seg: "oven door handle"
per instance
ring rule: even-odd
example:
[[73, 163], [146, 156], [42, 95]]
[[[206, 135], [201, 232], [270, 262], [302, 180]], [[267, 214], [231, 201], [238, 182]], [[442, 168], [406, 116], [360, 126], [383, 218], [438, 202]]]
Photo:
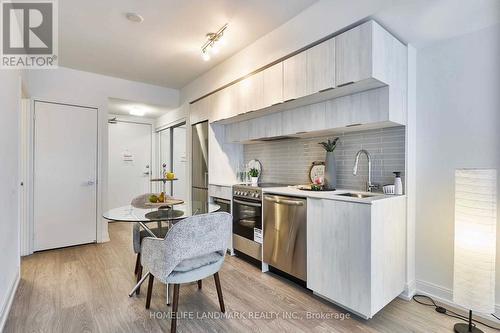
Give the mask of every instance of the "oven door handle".
[[262, 207], [262, 204], [261, 203], [257, 203], [242, 201], [237, 199], [233, 199], [233, 202], [244, 205], [255, 207]]

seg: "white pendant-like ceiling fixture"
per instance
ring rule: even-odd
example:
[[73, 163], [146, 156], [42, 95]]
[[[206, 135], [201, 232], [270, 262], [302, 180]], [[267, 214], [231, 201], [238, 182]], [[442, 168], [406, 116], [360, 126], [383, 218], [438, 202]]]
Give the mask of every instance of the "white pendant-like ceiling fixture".
[[201, 49], [202, 59], [206, 61], [210, 60], [210, 53], [213, 55], [219, 53], [220, 49], [225, 43], [224, 33], [228, 25], [227, 23], [216, 32], [214, 33], [206, 33], [207, 41], [203, 45]]
[[144, 18], [140, 15], [136, 13], [130, 12], [126, 14], [126, 18], [130, 21], [137, 23], [142, 23], [144, 20]]

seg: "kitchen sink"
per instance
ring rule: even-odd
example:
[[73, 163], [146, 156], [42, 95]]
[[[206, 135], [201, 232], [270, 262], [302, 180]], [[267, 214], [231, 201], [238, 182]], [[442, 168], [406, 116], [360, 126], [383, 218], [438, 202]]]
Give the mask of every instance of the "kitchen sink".
[[339, 194], [336, 195], [342, 196], [358, 198], [362, 199], [363, 198], [367, 198], [377, 196], [377, 194], [370, 194], [354, 193], [349, 192], [345, 193]]

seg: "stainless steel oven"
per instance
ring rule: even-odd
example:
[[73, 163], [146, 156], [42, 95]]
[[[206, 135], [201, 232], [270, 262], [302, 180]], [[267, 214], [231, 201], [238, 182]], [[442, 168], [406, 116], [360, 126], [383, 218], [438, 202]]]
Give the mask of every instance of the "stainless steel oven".
[[260, 261], [262, 260], [262, 213], [261, 188], [243, 188], [243, 186], [235, 186], [233, 189], [233, 208], [232, 212], [233, 218], [233, 248], [238, 251]]
[[219, 212], [226, 212], [230, 214], [231, 214], [231, 201], [226, 199], [221, 198], [213, 197], [213, 202], [218, 205], [220, 206]]

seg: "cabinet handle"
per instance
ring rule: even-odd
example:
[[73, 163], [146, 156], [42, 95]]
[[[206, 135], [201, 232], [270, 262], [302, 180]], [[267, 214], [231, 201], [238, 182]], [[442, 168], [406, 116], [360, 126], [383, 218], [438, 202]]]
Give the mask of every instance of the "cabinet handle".
[[282, 103], [284, 103], [295, 100], [295, 98], [291, 98], [291, 99], [286, 100]]
[[354, 123], [356, 124], [352, 124], [345, 126], [348, 127], [353, 127], [363, 125], [360, 123]]
[[337, 87], [341, 87], [349, 85], [355, 83], [352, 81], [344, 83], [343, 84], [337, 85]]
[[330, 87], [328, 88], [327, 88], [319, 90], [319, 94], [320, 93], [327, 91], [335, 89], [333, 88], [335, 87]]

